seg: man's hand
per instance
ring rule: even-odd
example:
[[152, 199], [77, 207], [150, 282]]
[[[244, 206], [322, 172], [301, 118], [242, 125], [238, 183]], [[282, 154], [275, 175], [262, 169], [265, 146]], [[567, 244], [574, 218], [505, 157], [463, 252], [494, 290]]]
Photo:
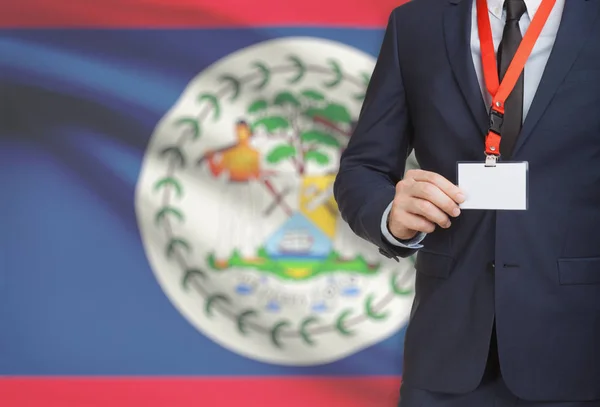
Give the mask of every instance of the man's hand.
[[400, 240], [408, 240], [416, 236], [418, 232], [432, 233], [437, 225], [443, 228], [449, 228], [451, 224], [450, 218], [459, 216], [460, 212], [458, 204], [464, 202], [465, 196], [458, 187], [440, 175], [435, 173], [421, 170], [409, 170], [403, 180], [396, 185], [396, 191], [388, 222], [388, 227], [393, 236]]

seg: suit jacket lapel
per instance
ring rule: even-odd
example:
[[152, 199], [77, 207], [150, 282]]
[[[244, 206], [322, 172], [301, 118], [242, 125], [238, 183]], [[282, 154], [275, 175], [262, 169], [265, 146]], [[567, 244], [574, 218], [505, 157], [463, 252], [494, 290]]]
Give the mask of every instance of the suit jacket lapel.
[[521, 148], [530, 135], [557, 91], [560, 85], [571, 68], [589, 33], [597, 17], [600, 6], [600, 0], [566, 0], [560, 26], [554, 46], [530, 109], [515, 147], [514, 154]]
[[482, 137], [487, 133], [488, 121], [488, 116], [475, 70], [473, 65], [473, 61], [470, 47], [471, 29], [471, 18], [472, 0], [449, 0], [444, 11], [444, 33], [448, 57], [456, 80], [465, 100], [469, 107], [473, 118], [480, 128]]

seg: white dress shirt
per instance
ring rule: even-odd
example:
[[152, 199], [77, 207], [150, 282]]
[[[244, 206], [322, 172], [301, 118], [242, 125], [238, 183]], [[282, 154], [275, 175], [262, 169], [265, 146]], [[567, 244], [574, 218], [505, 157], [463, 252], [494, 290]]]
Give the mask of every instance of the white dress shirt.
[[[524, 71], [524, 85], [523, 118], [527, 116], [554, 44], [562, 16], [566, 0], [557, 0], [555, 5], [526, 63]], [[473, 0], [470, 45], [474, 66], [486, 106], [491, 106], [492, 97], [487, 91], [483, 74], [477, 19], [476, 0]], [[487, 0], [494, 45], [496, 52], [501, 41], [506, 20], [506, 12], [504, 8], [504, 0]], [[390, 203], [383, 215], [381, 223], [381, 230], [383, 234], [390, 243], [396, 246], [417, 249], [422, 247], [421, 242], [425, 237], [424, 233], [419, 234], [409, 241], [400, 242], [389, 231], [387, 225], [387, 219], [393, 203]], [[522, 16], [519, 23], [522, 35], [526, 32], [542, 1], [543, 0], [524, 0], [528, 11]]]

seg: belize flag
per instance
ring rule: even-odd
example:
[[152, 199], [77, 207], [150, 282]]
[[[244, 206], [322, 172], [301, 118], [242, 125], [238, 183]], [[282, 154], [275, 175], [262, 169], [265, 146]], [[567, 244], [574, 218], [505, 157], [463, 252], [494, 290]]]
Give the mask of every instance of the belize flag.
[[357, 119], [390, 12], [401, 0], [305, 0], [298, 2], [267, 0], [110, 0], [98, 1], [2, 0], [0, 12], [0, 407], [177, 407], [181, 406], [332, 407], [396, 406], [402, 370], [403, 331], [409, 317], [414, 287], [413, 258], [394, 262], [379, 255], [376, 248], [354, 236], [340, 216], [331, 190], [340, 159]]

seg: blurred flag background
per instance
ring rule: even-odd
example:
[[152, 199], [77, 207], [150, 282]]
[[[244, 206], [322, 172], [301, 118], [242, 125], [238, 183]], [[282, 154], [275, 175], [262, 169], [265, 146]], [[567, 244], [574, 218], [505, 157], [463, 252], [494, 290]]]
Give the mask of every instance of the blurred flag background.
[[0, 405], [4, 407], [143, 406], [371, 407], [396, 405], [402, 370], [403, 330], [410, 312], [414, 278], [413, 258], [398, 263], [382, 258], [375, 248], [355, 237], [340, 217], [331, 192], [340, 157], [355, 124], [391, 10], [402, 0], [307, 0], [297, 3], [268, 0], [117, 0], [68, 2], [64, 0], [0, 1]]

